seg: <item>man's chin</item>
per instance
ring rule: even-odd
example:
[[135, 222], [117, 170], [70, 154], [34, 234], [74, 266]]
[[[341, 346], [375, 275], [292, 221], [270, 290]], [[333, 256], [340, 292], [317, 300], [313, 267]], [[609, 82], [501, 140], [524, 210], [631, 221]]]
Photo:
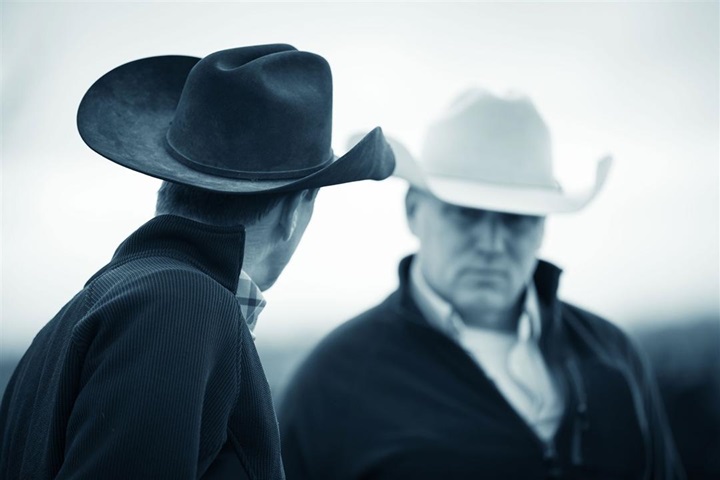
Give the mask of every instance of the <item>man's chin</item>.
[[465, 293], [459, 293], [456, 297], [456, 304], [460, 309], [468, 311], [487, 312], [499, 312], [508, 309], [508, 302], [502, 289], [490, 287], [488, 288], [474, 289]]
[[256, 284], [263, 292], [271, 288], [276, 283], [285, 267], [277, 269], [279, 270], [266, 275], [264, 278], [257, 279]]
[[276, 277], [272, 279], [263, 280], [259, 282], [256, 283], [259, 289], [263, 292], [267, 291], [268, 290], [276, 283], [278, 277]]

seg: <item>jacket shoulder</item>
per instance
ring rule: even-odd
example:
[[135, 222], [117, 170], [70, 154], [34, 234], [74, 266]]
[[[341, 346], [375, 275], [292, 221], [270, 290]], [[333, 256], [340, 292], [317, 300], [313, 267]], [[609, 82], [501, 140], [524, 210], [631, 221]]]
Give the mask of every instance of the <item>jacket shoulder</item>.
[[560, 302], [562, 311], [564, 317], [568, 317], [575, 321], [580, 322], [599, 329], [603, 330], [621, 332], [621, 329], [605, 318], [595, 313], [571, 303], [563, 301]]
[[325, 336], [312, 351], [308, 359], [316, 358], [325, 361], [337, 357], [346, 357], [351, 353], [358, 353], [358, 350], [367, 351], [370, 345], [376, 344], [392, 330], [394, 314], [392, 296], [381, 303], [342, 323]]
[[164, 337], [179, 337], [186, 334], [196, 335], [200, 333], [220, 340], [235, 331], [239, 312], [237, 301], [232, 293], [203, 272], [182, 262], [162, 257], [151, 257], [132, 261], [102, 273], [86, 286], [87, 313], [75, 326], [74, 337], [79, 346], [87, 343], [97, 336], [100, 331], [110, 332], [114, 338], [132, 330], [142, 330], [146, 339], [151, 340], [153, 336]]
[[368, 365], [375, 357], [374, 352], [387, 342], [387, 336], [391, 329], [393, 311], [387, 300], [340, 324], [323, 338], [317, 344], [300, 364], [286, 390], [285, 396], [298, 394], [305, 391], [311, 391], [316, 388], [322, 391], [341, 390], [340, 386], [354, 384], [360, 381], [368, 369]]
[[154, 304], [186, 302], [192, 301], [209, 306], [216, 302], [235, 304], [234, 295], [211, 277], [191, 264], [173, 258], [158, 256], [140, 258], [118, 266], [99, 275], [87, 287], [91, 287], [92, 295], [91, 301], [99, 304], [128, 297], [141, 303], [150, 302]]
[[635, 358], [638, 349], [631, 338], [621, 327], [598, 315], [585, 309], [566, 302], [561, 302], [561, 314], [565, 327], [577, 336], [595, 352], [615, 356], [627, 357], [629, 355]]

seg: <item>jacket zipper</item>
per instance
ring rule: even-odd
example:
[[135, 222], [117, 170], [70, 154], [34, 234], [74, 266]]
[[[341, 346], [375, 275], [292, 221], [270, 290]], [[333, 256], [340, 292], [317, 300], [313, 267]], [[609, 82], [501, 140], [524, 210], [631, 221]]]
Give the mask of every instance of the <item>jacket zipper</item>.
[[521, 416], [509, 402], [495, 384], [465, 349], [453, 341], [453, 343], [472, 364], [474, 368], [485, 381], [490, 384], [490, 388], [495, 392], [495, 394], [511, 413], [511, 414], [538, 446], [542, 454], [545, 465], [548, 470], [557, 474], [560, 466], [558, 453], [556, 448], [555, 439], [556, 434], [560, 431], [565, 422], [569, 411], [567, 405], [554, 435], [548, 440], [543, 440]]
[[582, 441], [583, 431], [589, 427], [587, 416], [587, 398], [580, 373], [574, 359], [570, 358], [565, 364], [568, 373], [567, 377], [571, 386], [575, 401], [575, 415], [573, 421], [571, 448], [571, 461], [574, 466], [579, 466], [583, 464]]

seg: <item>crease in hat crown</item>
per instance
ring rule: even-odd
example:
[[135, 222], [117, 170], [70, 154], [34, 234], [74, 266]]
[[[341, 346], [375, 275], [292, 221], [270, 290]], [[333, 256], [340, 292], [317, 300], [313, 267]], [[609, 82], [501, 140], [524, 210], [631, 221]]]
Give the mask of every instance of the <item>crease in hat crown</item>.
[[395, 175], [408, 181], [410, 185], [429, 192], [438, 198], [449, 203], [474, 208], [521, 214], [536, 215], [577, 211], [589, 203], [603, 187], [612, 164], [612, 157], [608, 154], [597, 162], [595, 184], [590, 188], [580, 191], [566, 192], [555, 179], [550, 132], [544, 120], [529, 98], [516, 92], [503, 96], [496, 96], [481, 87], [464, 91], [427, 129], [417, 158], [398, 140], [389, 138], [397, 160]]
[[[234, 50], [230, 56], [225, 51], [212, 54], [199, 61], [189, 73], [172, 123], [167, 131], [166, 144], [170, 153], [179, 161], [196, 170], [224, 177], [252, 180], [297, 179], [319, 171], [334, 159], [331, 148], [332, 112], [331, 76], [329, 65], [323, 58], [313, 53], [298, 51], [287, 45], [273, 45], [270, 51], [263, 46], [248, 50]], [[284, 130], [301, 131], [308, 118], [314, 118], [315, 135], [298, 138], [256, 135], [258, 128], [270, 133]], [[318, 83], [328, 88], [317, 88]], [[212, 107], [212, 112], [203, 111]]]
[[[552, 164], [552, 150], [549, 129], [537, 110], [527, 97], [516, 93], [503, 97], [498, 97], [483, 89], [471, 89], [458, 96], [446, 112], [430, 126], [425, 137], [419, 161], [427, 174], [504, 185], [522, 185], [532, 187], [556, 189], [560, 188], [554, 176]], [[472, 168], [468, 168], [468, 161], [472, 161]]]

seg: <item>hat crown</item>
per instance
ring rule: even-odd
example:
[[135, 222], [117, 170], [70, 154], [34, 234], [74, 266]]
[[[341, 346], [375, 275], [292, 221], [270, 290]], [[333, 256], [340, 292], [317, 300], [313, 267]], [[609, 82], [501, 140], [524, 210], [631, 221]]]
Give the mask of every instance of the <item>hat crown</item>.
[[531, 101], [526, 97], [515, 95], [499, 97], [481, 89], [473, 89], [459, 96], [451, 105], [450, 109], [437, 121], [430, 126], [426, 135], [420, 159], [423, 169], [428, 174], [496, 184], [556, 188], [558, 184], [553, 176], [551, 142], [548, 128]]
[[174, 117], [166, 136], [168, 150], [179, 161], [196, 170], [224, 177], [254, 180], [267, 180], [300, 178], [321, 169], [332, 160], [331, 142], [332, 130], [332, 79], [329, 65], [321, 56], [307, 52], [301, 52], [288, 45], [277, 44], [238, 48], [216, 52], [200, 60], [190, 71], [181, 94]]

